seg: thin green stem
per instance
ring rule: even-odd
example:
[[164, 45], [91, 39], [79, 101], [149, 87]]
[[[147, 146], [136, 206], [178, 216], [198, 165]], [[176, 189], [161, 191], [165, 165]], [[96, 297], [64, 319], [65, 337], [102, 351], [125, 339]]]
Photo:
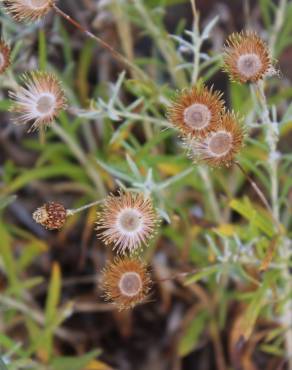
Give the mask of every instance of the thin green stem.
[[197, 37], [193, 37], [194, 50], [192, 51], [194, 52], [193, 59], [192, 83], [194, 85], [196, 84], [198, 79], [200, 66], [200, 52], [202, 44], [202, 41], [200, 37], [197, 36], [199, 36], [199, 24], [200, 16], [198, 12], [196, 7], [195, 0], [191, 0], [192, 9], [193, 13], [193, 32]]
[[287, 6], [287, 0], [280, 0], [277, 9], [275, 16], [275, 20], [273, 28], [271, 33], [270, 38], [269, 46], [271, 54], [274, 55], [275, 53], [275, 47], [280, 30], [281, 31], [285, 18], [285, 14]]
[[269, 149], [269, 157], [268, 162], [270, 175], [271, 185], [271, 193], [272, 211], [274, 218], [280, 222], [279, 217], [279, 211], [278, 196], [279, 192], [278, 183], [278, 160], [277, 145], [279, 137], [277, 123], [271, 120], [267, 101], [264, 89], [263, 81], [261, 81], [256, 84], [256, 90], [262, 110], [262, 123], [266, 124], [267, 129], [266, 132], [266, 141], [268, 145]]
[[187, 80], [185, 74], [182, 70], [177, 70], [177, 66], [181, 63], [181, 61], [167, 34], [162, 30], [154, 23], [152, 18], [149, 14], [142, 0], [135, 0], [134, 5], [141, 18], [142, 21], [156, 43], [162, 55], [165, 60], [170, 74], [177, 87], [184, 88], [187, 84]]
[[67, 210], [67, 216], [71, 216], [76, 214], [77, 213], [81, 212], [96, 205], [101, 204], [103, 202], [103, 198], [102, 200], [98, 200], [94, 202], [92, 202], [76, 209], [71, 209]]
[[219, 224], [222, 220], [220, 209], [214, 189], [212, 181], [210, 177], [209, 171], [207, 167], [201, 166], [199, 166], [198, 169], [200, 175], [204, 183], [205, 191], [208, 197], [208, 200], [211, 211], [212, 209], [213, 219]]
[[157, 186], [159, 190], [162, 190], [179, 181], [193, 172], [193, 167], [190, 167], [180, 173], [166, 180]]

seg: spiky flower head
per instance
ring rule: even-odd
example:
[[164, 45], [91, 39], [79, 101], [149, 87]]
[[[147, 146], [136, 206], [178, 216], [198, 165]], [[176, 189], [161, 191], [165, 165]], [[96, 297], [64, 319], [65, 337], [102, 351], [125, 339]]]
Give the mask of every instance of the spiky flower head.
[[0, 40], [0, 74], [4, 73], [9, 66], [10, 64], [10, 58], [11, 50], [9, 46], [2, 40]]
[[231, 79], [240, 83], [245, 83], [250, 82], [254, 83], [262, 79], [266, 76], [275, 73], [275, 71], [272, 63], [272, 59], [268, 48], [264, 41], [254, 32], [250, 31], [244, 31], [240, 33], [234, 33], [230, 35], [225, 44], [223, 60], [224, 60], [224, 69], [229, 75]]
[[185, 89], [178, 93], [171, 105], [168, 109], [167, 114], [168, 120], [176, 127], [177, 127], [182, 135], [201, 136], [212, 129], [221, 119], [222, 110], [224, 109], [224, 104], [221, 93], [218, 92], [203, 86], [198, 86], [190, 89]]
[[235, 114], [227, 111], [222, 117], [221, 123], [213, 130], [200, 139], [186, 139], [185, 144], [191, 158], [195, 160], [195, 162], [202, 162], [214, 167], [226, 166], [230, 166], [234, 160], [236, 155], [240, 152], [244, 142], [245, 131]]
[[41, 126], [46, 126], [50, 125], [60, 112], [61, 110], [66, 108], [66, 99], [60, 82], [53, 74], [45, 72], [35, 71], [22, 76], [23, 87], [19, 86], [15, 92], [10, 92], [10, 96], [14, 101], [11, 111], [16, 113], [15, 123], [25, 124], [31, 122], [33, 123], [29, 131], [39, 128]]
[[119, 253], [123, 254], [127, 252], [134, 252], [143, 245], [146, 245], [149, 240], [153, 237], [156, 231], [159, 220], [151, 199], [142, 193], [135, 193], [126, 191], [128, 192], [120, 192], [118, 196], [110, 195], [104, 201], [102, 209], [98, 214], [97, 229], [99, 238], [104, 241], [106, 245], [112, 245]]
[[23, 21], [30, 22], [35, 21], [45, 16], [52, 8], [56, 0], [4, 0], [4, 6], [9, 14], [17, 21]]
[[150, 291], [151, 283], [151, 279], [149, 273], [145, 264], [141, 260], [126, 257], [122, 259], [118, 258], [108, 264], [102, 273], [102, 286], [106, 300], [111, 301], [116, 305], [119, 310], [129, 309], [144, 301]]
[[50, 202], [45, 204], [36, 210], [33, 214], [33, 219], [38, 223], [50, 230], [60, 229], [64, 224], [66, 221], [67, 216], [67, 212], [65, 208], [62, 204], [54, 202]]

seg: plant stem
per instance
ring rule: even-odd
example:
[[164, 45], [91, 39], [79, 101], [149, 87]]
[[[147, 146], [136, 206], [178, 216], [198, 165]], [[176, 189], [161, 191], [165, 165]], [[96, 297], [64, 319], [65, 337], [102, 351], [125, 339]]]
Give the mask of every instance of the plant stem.
[[67, 216], [71, 216], [77, 213], [82, 212], [82, 211], [92, 207], [99, 204], [103, 202], [103, 198], [102, 200], [98, 200], [94, 202], [92, 202], [88, 204], [83, 206], [76, 209], [71, 209], [67, 210]]
[[83, 167], [95, 185], [101, 197], [105, 195], [106, 191], [103, 183], [95, 168], [91, 164], [86, 155], [76, 142], [72, 138], [60, 125], [53, 123], [51, 126], [52, 130], [67, 144], [72, 152]]
[[282, 27], [285, 19], [285, 13], [287, 4], [287, 0], [280, 0], [278, 5], [277, 8], [274, 25], [271, 33], [269, 45], [270, 51], [273, 56], [275, 52], [275, 47], [278, 35], [281, 30]]
[[218, 223], [222, 222], [221, 214], [217, 199], [215, 193], [212, 181], [210, 177], [208, 168], [207, 168], [203, 166], [199, 166], [198, 169], [200, 175], [204, 183], [205, 191], [208, 197], [209, 204], [211, 208], [213, 215], [213, 219]]
[[182, 70], [177, 70], [177, 66], [181, 63], [181, 61], [176, 51], [171, 42], [167, 33], [159, 28], [153, 21], [153, 18], [149, 14], [142, 0], [135, 0], [134, 5], [137, 11], [142, 19], [140, 20], [144, 23], [146, 28], [152, 36], [154, 41], [159, 49], [162, 55], [166, 62], [169, 73], [177, 87], [182, 88], [188, 84], [185, 74]]
[[257, 194], [264, 205], [272, 216], [273, 216], [273, 211], [268, 202], [265, 196], [258, 186], [252, 179], [239, 162], [234, 162], [241, 171], [248, 181]]
[[[271, 182], [271, 190], [272, 210], [274, 218], [280, 227], [280, 214], [278, 198], [279, 194], [278, 179], [278, 171], [279, 155], [277, 151], [277, 146], [279, 138], [278, 123], [271, 120], [267, 101], [264, 89], [263, 81], [256, 84], [257, 93], [262, 109], [262, 123], [267, 124], [266, 141], [270, 151], [268, 163]], [[292, 370], [292, 313], [291, 309], [292, 301], [290, 297], [288, 300], [283, 309], [283, 313], [281, 319], [283, 325], [288, 327], [285, 333], [285, 342], [286, 354], [288, 362], [288, 369]], [[288, 238], [282, 237], [279, 243], [279, 252], [284, 261], [289, 262], [290, 250], [291, 246]], [[289, 297], [291, 293], [291, 276], [288, 263], [283, 269], [282, 274], [284, 285], [284, 293]], [[285, 9], [286, 4], [285, 0], [281, 2]], [[281, 28], [278, 24], [279, 30]], [[284, 10], [280, 11], [284, 13]], [[277, 17], [276, 22], [277, 24]]]
[[93, 39], [105, 49], [109, 51], [113, 56], [116, 59], [122, 63], [129, 69], [135, 71], [139, 77], [143, 80], [149, 80], [149, 77], [137, 66], [131, 61], [117, 51], [110, 45], [102, 39], [99, 37], [95, 35], [85, 28], [78, 22], [72, 18], [67, 14], [64, 12], [54, 4], [52, 6], [56, 13], [62, 17], [70, 23], [76, 28], [92, 39]]
[[263, 81], [256, 84], [256, 91], [261, 105], [262, 111], [262, 122], [267, 125], [266, 139], [269, 149], [269, 157], [268, 161], [271, 183], [271, 193], [272, 211], [274, 215], [275, 219], [279, 220], [279, 216], [278, 195], [279, 191], [278, 186], [278, 159], [277, 144], [279, 137], [278, 126], [276, 122], [272, 122], [270, 115], [267, 101], [264, 90]]
[[194, 50], [193, 51], [193, 66], [192, 79], [192, 83], [194, 86], [197, 82], [199, 74], [200, 54], [200, 50], [202, 45], [202, 41], [200, 37], [198, 37], [199, 35], [199, 18], [200, 20], [199, 14], [196, 7], [195, 0], [191, 0], [191, 3], [193, 15], [193, 33], [197, 35], [196, 39], [193, 37]]

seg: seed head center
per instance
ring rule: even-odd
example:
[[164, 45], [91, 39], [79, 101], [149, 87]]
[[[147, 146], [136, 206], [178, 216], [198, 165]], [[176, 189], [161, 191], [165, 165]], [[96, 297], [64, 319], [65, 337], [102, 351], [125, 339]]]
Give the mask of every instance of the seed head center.
[[211, 113], [209, 109], [206, 105], [199, 103], [195, 103], [185, 109], [184, 114], [184, 122], [191, 128], [198, 130], [205, 128], [210, 123], [211, 117]]
[[48, 0], [30, 0], [30, 3], [32, 7], [36, 9], [37, 8], [42, 8], [48, 5]]
[[55, 98], [51, 95], [47, 95], [47, 94], [39, 97], [39, 98], [37, 101], [36, 107], [37, 111], [41, 114], [47, 114], [51, 113], [54, 108], [55, 104]]
[[128, 232], [133, 232], [140, 228], [141, 222], [141, 217], [140, 213], [136, 210], [132, 209], [125, 209], [121, 214], [119, 218], [119, 222], [122, 229]]
[[229, 132], [218, 132], [210, 139], [209, 144], [209, 149], [214, 156], [222, 156], [228, 153], [230, 150], [232, 146], [232, 138]]
[[122, 275], [122, 276], [119, 282], [119, 288], [122, 294], [128, 296], [128, 297], [132, 297], [138, 294], [140, 291], [142, 287], [142, 282], [141, 278], [139, 274], [135, 272], [127, 272]]
[[249, 53], [251, 54], [246, 54], [242, 55], [238, 58], [237, 65], [238, 71], [243, 75], [248, 78], [255, 76], [261, 69], [262, 67], [262, 63], [260, 58], [257, 54]]

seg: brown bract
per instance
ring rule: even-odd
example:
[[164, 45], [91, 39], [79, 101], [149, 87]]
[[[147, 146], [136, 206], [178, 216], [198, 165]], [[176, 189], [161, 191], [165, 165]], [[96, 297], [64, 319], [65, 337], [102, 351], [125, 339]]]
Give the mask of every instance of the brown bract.
[[185, 144], [191, 157], [197, 162], [203, 162], [213, 167], [230, 166], [234, 160], [235, 156], [239, 153], [243, 145], [245, 132], [234, 113], [227, 112], [222, 117], [222, 122], [215, 128], [217, 129], [208, 133], [205, 137], [195, 140], [185, 140]]
[[126, 258], [121, 259], [117, 258], [114, 262], [110, 262], [102, 272], [102, 286], [106, 300], [111, 301], [116, 305], [119, 310], [129, 309], [144, 301], [150, 291], [151, 281], [146, 265], [138, 259]]
[[98, 214], [97, 229], [99, 238], [103, 240], [106, 245], [112, 245], [114, 249], [117, 249], [119, 253], [134, 252], [143, 245], [146, 245], [155, 234], [159, 220], [150, 198], [141, 193], [124, 192], [126, 193], [120, 193], [118, 196], [110, 195], [105, 199], [102, 209]]
[[19, 86], [15, 92], [10, 92], [9, 95], [14, 101], [11, 111], [17, 114], [14, 119], [14, 123], [24, 124], [32, 122], [31, 130], [37, 129], [41, 126], [47, 126], [55, 119], [62, 109], [66, 109], [66, 99], [60, 81], [52, 74], [45, 72], [36, 71], [22, 75], [23, 87]]
[[66, 221], [67, 216], [67, 212], [65, 208], [62, 204], [54, 202], [50, 202], [45, 204], [41, 207], [36, 210], [33, 214], [33, 219], [38, 223], [50, 230], [59, 229], [63, 226]]
[[231, 79], [240, 83], [256, 82], [262, 79], [274, 70], [270, 53], [266, 44], [255, 32], [247, 31], [248, 32], [234, 33], [227, 39], [225, 46], [223, 59], [224, 61], [224, 69], [229, 75]]
[[52, 8], [56, 0], [4, 0], [4, 5], [7, 11], [15, 20], [20, 21], [27, 21], [25, 22], [35, 21], [45, 16]]
[[9, 46], [2, 40], [0, 40], [0, 74], [4, 73], [9, 66], [10, 64], [10, 58], [11, 50]]
[[186, 89], [178, 93], [167, 111], [167, 115], [168, 119], [173, 125], [179, 129], [181, 135], [202, 136], [204, 135], [213, 128], [220, 122], [222, 112], [224, 108], [224, 103], [222, 99], [222, 95], [220, 92], [201, 86], [199, 87], [194, 87], [191, 89]]

